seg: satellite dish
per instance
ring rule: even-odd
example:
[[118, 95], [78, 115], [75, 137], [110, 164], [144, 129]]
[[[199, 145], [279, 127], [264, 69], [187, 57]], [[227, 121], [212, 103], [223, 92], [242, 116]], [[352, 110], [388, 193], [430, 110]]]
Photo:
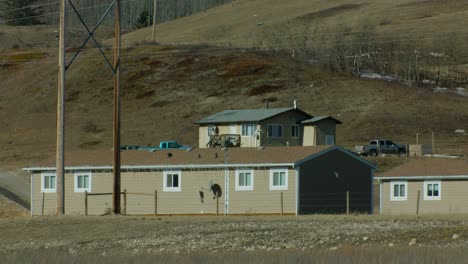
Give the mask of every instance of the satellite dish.
[[210, 189], [213, 193], [213, 198], [214, 200], [217, 196], [218, 198], [222, 196], [222, 191], [221, 186], [217, 184], [213, 184]]

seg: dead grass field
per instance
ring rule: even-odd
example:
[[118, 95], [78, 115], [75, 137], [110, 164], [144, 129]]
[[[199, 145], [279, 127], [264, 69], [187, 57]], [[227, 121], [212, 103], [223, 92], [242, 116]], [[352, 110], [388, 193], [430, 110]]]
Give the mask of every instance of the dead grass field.
[[[198, 129], [194, 122], [210, 114], [229, 108], [262, 108], [267, 98], [271, 107], [289, 107], [296, 99], [300, 108], [314, 115], [332, 115], [345, 123], [338, 127], [337, 144], [352, 148], [354, 144], [367, 142], [371, 138], [390, 138], [399, 143], [414, 143], [416, 131], [422, 143], [431, 143], [431, 132], [435, 131], [436, 153], [465, 153], [468, 148], [468, 137], [454, 133], [454, 129], [465, 129], [468, 122], [468, 97], [436, 93], [425, 87], [408, 87], [400, 84], [371, 80], [364, 80], [347, 75], [338, 75], [296, 62], [289, 58], [247, 51], [194, 46], [173, 47], [169, 46], [144, 45], [123, 50], [122, 67], [122, 144], [137, 145], [157, 144], [161, 140], [173, 139], [185, 144], [196, 146]], [[55, 136], [55, 61], [53, 53], [46, 53], [47, 60], [31, 60], [26, 63], [0, 69], [2, 85], [0, 120], [0, 140], [2, 148], [0, 159], [3, 165], [13, 169], [30, 164], [54, 154]], [[104, 63], [96, 58], [98, 51], [90, 50], [74, 64], [67, 74], [67, 136], [66, 145], [69, 150], [111, 148], [112, 106], [111, 100], [112, 86], [110, 71]]]
[[[278, 0], [239, 0], [232, 3], [209, 10], [203, 13], [162, 24], [157, 26], [157, 41], [168, 44], [208, 43], [216, 45], [250, 46], [255, 38], [263, 33], [266, 28], [284, 24], [289, 21], [301, 21], [301, 23], [314, 23], [330, 32], [336, 31], [339, 25], [346, 25], [351, 27], [365, 21], [377, 25], [377, 30], [381, 37], [392, 35], [396, 38], [410, 39], [417, 35], [425, 35], [429, 42], [439, 39], [442, 39], [451, 34], [461, 34], [466, 36], [468, 29], [462, 26], [468, 23], [466, 13], [468, 9], [468, 2], [456, 0], [437, 1], [425, 0], [398, 0], [394, 1], [378, 0], [365, 2], [356, 0], [321, 1], [299, 0], [282, 1]], [[125, 45], [131, 45], [143, 40], [151, 40], [151, 28], [145, 28], [127, 34], [124, 38]]]
[[0, 219], [0, 231], [2, 235], [0, 242], [0, 251], [3, 263], [33, 262], [38, 263], [64, 262], [73, 263], [93, 262], [108, 263], [117, 261], [135, 263], [152, 263], [156, 262], [173, 263], [237, 263], [241, 262], [256, 263], [402, 263], [417, 262], [444, 263], [463, 263], [468, 255], [465, 249], [467, 244], [468, 228], [465, 216], [428, 216], [422, 217], [406, 216], [392, 217], [360, 215], [311, 215], [313, 216], [229, 217], [126, 217], [120, 216], [90, 217], [29, 217]]

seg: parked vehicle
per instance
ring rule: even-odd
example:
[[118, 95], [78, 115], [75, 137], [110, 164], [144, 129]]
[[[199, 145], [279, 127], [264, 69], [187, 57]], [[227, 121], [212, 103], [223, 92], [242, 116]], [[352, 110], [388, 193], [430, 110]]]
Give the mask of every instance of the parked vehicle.
[[355, 146], [355, 150], [357, 154], [367, 156], [376, 156], [380, 154], [395, 154], [402, 155], [406, 153], [406, 146], [404, 145], [397, 144], [387, 139], [377, 139], [375, 140], [371, 140], [369, 145], [359, 145]]
[[124, 150], [141, 150], [154, 151], [166, 149], [184, 149], [186, 150], [192, 148], [189, 146], [182, 145], [174, 141], [162, 141], [159, 143], [159, 147], [157, 146], [142, 146], [130, 145], [122, 146], [121, 149]]

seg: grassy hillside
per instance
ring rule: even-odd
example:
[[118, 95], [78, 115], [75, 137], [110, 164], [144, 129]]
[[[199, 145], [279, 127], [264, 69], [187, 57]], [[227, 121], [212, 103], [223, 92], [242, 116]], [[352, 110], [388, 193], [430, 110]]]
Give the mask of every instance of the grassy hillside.
[[[400, 143], [413, 143], [417, 132], [421, 143], [431, 143], [431, 132], [435, 133], [436, 151], [440, 153], [466, 153], [468, 149], [468, 136], [454, 133], [454, 129], [468, 129], [468, 98], [450, 93], [434, 93], [431, 86], [411, 86], [374, 80], [364, 80], [345, 73], [334, 73], [306, 63], [300, 63], [288, 53], [244, 51], [238, 47], [258, 46], [270, 38], [272, 33], [288, 34], [288, 31], [275, 31], [286, 25], [314, 26], [322, 37], [345, 30], [347, 39], [357, 38], [359, 25], [373, 25], [378, 43], [412, 42], [416, 39], [428, 45], [445, 42], [455, 35], [457, 43], [466, 43], [468, 35], [467, 1], [447, 0], [443, 1], [379, 0], [365, 2], [352, 0], [321, 1], [299, 0], [240, 0], [211, 10], [157, 26], [157, 41], [165, 45], [149, 45], [150, 29], [143, 29], [124, 35], [122, 57], [123, 111], [122, 144], [157, 144], [160, 140], [174, 139], [188, 145], [197, 145], [197, 127], [194, 122], [207, 115], [229, 108], [260, 108], [268, 98], [271, 107], [287, 107], [296, 99], [300, 108], [314, 115], [332, 115], [344, 122], [338, 129], [337, 143], [349, 147], [378, 136], [390, 138]], [[42, 26], [32, 29], [0, 28], [0, 47], [5, 48], [0, 54], [0, 147], [0, 161], [2, 166], [18, 167], [53, 154], [55, 149], [56, 49], [47, 49], [56, 45], [55, 30]], [[110, 71], [94, 49], [88, 49], [67, 72], [67, 110], [66, 145], [69, 150], [97, 148], [111, 148], [112, 132], [112, 81]], [[467, 71], [466, 49], [456, 64], [460, 71]], [[80, 34], [73, 31], [73, 38], [69, 40], [69, 46], [75, 45]], [[98, 32], [101, 40], [109, 35], [109, 29]]]
[[[239, 50], [230, 50], [196, 46], [173, 47], [169, 46], [141, 45], [143, 46], [123, 49], [122, 74], [122, 144], [157, 144], [160, 140], [175, 139], [182, 143], [196, 146], [198, 129], [193, 123], [205, 116], [228, 108], [262, 108], [267, 98], [271, 107], [288, 107], [296, 99], [300, 108], [314, 115], [332, 115], [344, 122], [338, 129], [337, 142], [348, 147], [375, 137], [387, 137], [401, 143], [414, 142], [415, 132], [421, 133], [420, 140], [429, 144], [431, 131], [435, 131], [438, 152], [466, 152], [468, 148], [468, 137], [453, 133], [454, 129], [465, 128], [468, 123], [468, 98], [456, 95], [435, 93], [430, 89], [423, 87], [409, 87], [395, 83], [361, 79], [345, 74], [338, 75], [299, 63], [290, 58]], [[2, 82], [0, 100], [0, 144], [3, 148], [0, 155], [2, 165], [21, 166], [53, 154], [55, 150], [55, 121], [56, 79], [54, 54], [34, 51], [16, 54], [21, 63], [0, 67], [0, 78]], [[112, 147], [112, 81], [109, 69], [96, 55], [96, 51], [90, 50], [68, 71], [67, 84], [66, 146], [69, 150]]]
[[[233, 3], [218, 7], [204, 13], [180, 19], [157, 26], [157, 40], [163, 43], [204, 43], [217, 44], [224, 43], [236, 46], [249, 46], [267, 29], [290, 22], [299, 21], [304, 24], [318, 24], [322, 34], [334, 33], [339, 25], [349, 26], [353, 34], [353, 27], [364, 22], [377, 26], [377, 31], [382, 37], [391, 36], [404, 40], [412, 39], [416, 35], [424, 34], [429, 42], [435, 39], [442, 39], [450, 35], [464, 35], [466, 41], [468, 28], [464, 27], [467, 23], [468, 2], [456, 0], [435, 1], [431, 0], [397, 0], [393, 1], [379, 0], [368, 1], [350, 0], [321, 1], [313, 0], [291, 0], [287, 1], [275, 0], [238, 0]], [[125, 41], [128, 44], [151, 39], [151, 28], [145, 28], [126, 35]]]

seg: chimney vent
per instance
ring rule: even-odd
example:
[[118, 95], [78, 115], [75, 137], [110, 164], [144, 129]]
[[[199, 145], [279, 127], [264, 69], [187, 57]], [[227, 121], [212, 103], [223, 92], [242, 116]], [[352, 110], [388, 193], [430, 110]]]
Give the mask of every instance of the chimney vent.
[[265, 101], [265, 108], [268, 109], [269, 109], [269, 103], [268, 99], [266, 100]]
[[297, 102], [298, 101], [294, 100], [293, 105], [294, 109], [297, 109]]

